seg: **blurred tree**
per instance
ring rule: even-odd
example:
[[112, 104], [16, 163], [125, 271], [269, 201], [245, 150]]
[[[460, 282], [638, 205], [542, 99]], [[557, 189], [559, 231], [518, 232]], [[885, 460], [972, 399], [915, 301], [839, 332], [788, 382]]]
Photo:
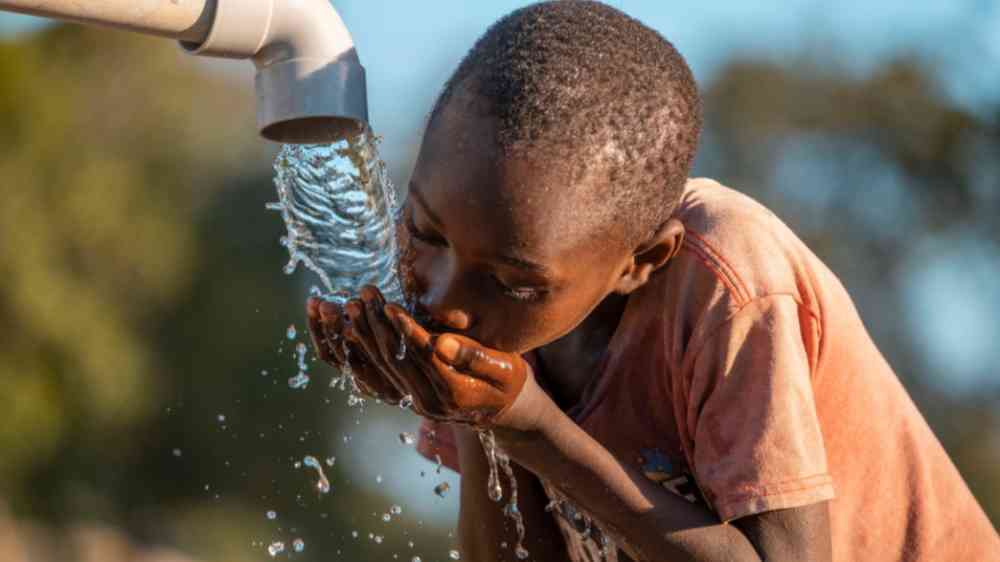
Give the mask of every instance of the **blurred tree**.
[[[330, 373], [315, 368], [309, 391], [292, 391], [285, 382], [295, 371], [294, 343], [285, 339], [285, 327], [296, 322], [303, 340], [304, 288], [280, 273], [287, 255], [277, 242], [284, 228], [278, 216], [263, 209], [274, 196], [270, 166], [274, 150], [256, 139], [251, 89], [208, 73], [168, 41], [78, 26], [59, 26], [0, 45], [0, 176], [6, 185], [0, 207], [0, 316], [6, 332], [0, 339], [0, 389], [9, 406], [0, 409], [0, 495], [16, 518], [68, 529], [50, 541], [73, 551], [74, 536], [111, 537], [114, 533], [92, 533], [78, 526], [97, 520], [144, 542], [174, 544], [201, 558], [226, 561], [260, 559], [268, 542], [303, 537], [309, 548], [296, 558], [306, 561], [341, 551], [355, 561], [385, 555], [350, 537], [361, 515], [385, 511], [389, 499], [344, 485], [340, 466], [328, 469], [336, 493], [318, 497], [313, 474], [293, 467], [305, 454], [324, 455], [341, 426], [354, 422], [338, 393], [326, 388]], [[401, 548], [408, 528], [400, 524], [388, 531], [383, 549]], [[427, 548], [443, 537], [426, 527], [408, 534]], [[263, 517], [268, 508], [282, 514], [276, 522]]]

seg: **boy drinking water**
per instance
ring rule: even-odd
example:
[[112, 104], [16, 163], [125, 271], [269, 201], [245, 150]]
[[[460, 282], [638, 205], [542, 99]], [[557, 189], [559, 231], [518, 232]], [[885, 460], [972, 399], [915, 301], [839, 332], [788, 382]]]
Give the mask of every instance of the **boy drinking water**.
[[488, 466], [476, 430], [491, 429], [514, 466], [531, 560], [743, 561], [760, 560], [984, 561], [1000, 559], [997, 534], [866, 331], [840, 281], [780, 220], [760, 204], [709, 179], [687, 179], [701, 127], [700, 100], [690, 71], [675, 47], [641, 23], [597, 2], [567, 1], [537, 4], [512, 13], [492, 26], [457, 67], [430, 115], [404, 210], [401, 232], [403, 280], [416, 305], [415, 317], [368, 286], [343, 308], [313, 299], [308, 304], [309, 325], [320, 357], [338, 367], [349, 363], [363, 392], [393, 403], [411, 396], [414, 411], [426, 418], [419, 450], [462, 473], [459, 542], [465, 561], [515, 560], [515, 532], [487, 491]]

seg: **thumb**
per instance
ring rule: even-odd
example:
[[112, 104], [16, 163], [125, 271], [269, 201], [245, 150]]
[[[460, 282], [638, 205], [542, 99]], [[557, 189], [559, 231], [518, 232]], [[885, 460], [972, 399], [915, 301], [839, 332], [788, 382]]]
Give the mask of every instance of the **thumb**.
[[476, 377], [498, 382], [506, 382], [518, 369], [517, 358], [509, 354], [487, 348], [477, 342], [466, 337], [452, 334], [442, 334], [437, 339], [434, 346], [434, 352], [437, 357], [448, 365], [459, 371]]

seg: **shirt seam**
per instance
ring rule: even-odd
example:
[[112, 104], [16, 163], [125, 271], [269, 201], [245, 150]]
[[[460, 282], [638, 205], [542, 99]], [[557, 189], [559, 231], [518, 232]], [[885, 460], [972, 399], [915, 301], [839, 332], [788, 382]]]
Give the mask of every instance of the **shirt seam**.
[[685, 224], [685, 237], [684, 244], [701, 257], [703, 261], [723, 283], [732, 290], [740, 305], [753, 299], [742, 278], [738, 274], [735, 269], [716, 248], [709, 243], [701, 233]]
[[750, 305], [768, 299], [776, 297], [787, 297], [792, 299], [796, 304], [797, 308], [804, 309], [811, 313], [808, 309], [795, 293], [787, 292], [775, 292], [756, 297], [744, 303], [731, 312], [728, 316], [706, 332], [704, 336], [697, 341], [697, 345], [692, 347], [687, 353], [692, 359], [696, 359], [701, 352], [711, 339], [737, 316], [743, 312]]
[[785, 486], [791, 483], [800, 482], [822, 478], [820, 482], [814, 484], [806, 485], [794, 488], [788, 488], [762, 493], [750, 493], [728, 494], [725, 497], [726, 499], [715, 502], [718, 508], [727, 507], [756, 499], [761, 499], [786, 494], [798, 493], [802, 492], [831, 486], [833, 482], [832, 476], [827, 472], [825, 472], [777, 484], [764, 484], [757, 487], [764, 488], [774, 486]]

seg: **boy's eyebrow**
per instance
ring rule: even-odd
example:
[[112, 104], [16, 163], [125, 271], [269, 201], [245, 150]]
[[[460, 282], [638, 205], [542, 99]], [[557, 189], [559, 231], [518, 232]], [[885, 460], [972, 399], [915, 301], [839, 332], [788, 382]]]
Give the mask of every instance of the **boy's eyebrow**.
[[552, 270], [548, 267], [544, 265], [529, 261], [514, 256], [503, 255], [498, 256], [498, 260], [512, 266], [550, 276], [552, 275]]
[[443, 224], [440, 218], [431, 210], [429, 205], [425, 199], [418, 186], [419, 185], [412, 181], [409, 184], [409, 193], [421, 207], [425, 214], [427, 215], [431, 222], [439, 226]]

